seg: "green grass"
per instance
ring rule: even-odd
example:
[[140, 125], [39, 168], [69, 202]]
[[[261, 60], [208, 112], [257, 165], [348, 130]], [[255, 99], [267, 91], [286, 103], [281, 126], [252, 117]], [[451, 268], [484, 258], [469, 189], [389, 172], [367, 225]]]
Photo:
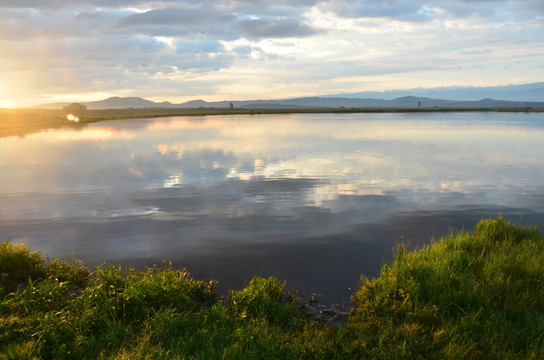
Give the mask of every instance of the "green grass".
[[214, 293], [216, 283], [194, 280], [186, 270], [175, 270], [169, 266], [155, 267], [139, 272], [106, 265], [91, 271], [71, 258], [50, 260], [24, 246], [5, 242], [0, 245], [1, 300], [0, 305], [0, 359], [284, 359], [544, 359], [544, 240], [537, 229], [518, 226], [498, 218], [481, 221], [472, 232], [453, 233], [416, 251], [410, 252], [400, 244], [391, 265], [384, 265], [379, 277], [372, 280], [362, 277], [359, 289], [353, 298], [353, 307], [344, 326], [331, 326], [304, 313], [301, 299], [285, 290], [285, 285], [274, 278], [265, 279], [256, 277], [243, 289], [230, 292], [224, 300]]

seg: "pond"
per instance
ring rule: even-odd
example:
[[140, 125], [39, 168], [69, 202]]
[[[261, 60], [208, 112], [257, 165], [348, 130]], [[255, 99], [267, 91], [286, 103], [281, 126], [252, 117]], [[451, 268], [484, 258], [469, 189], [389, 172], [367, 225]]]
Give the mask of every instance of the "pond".
[[187, 268], [195, 278], [220, 280], [220, 289], [243, 287], [253, 275], [274, 276], [287, 281], [288, 288], [319, 295], [325, 304], [348, 302], [361, 274], [375, 278], [384, 262], [391, 262], [393, 248], [399, 241], [408, 242], [412, 249], [455, 229], [471, 229], [480, 219], [501, 214], [519, 224], [544, 224], [544, 113], [444, 112], [431, 113], [243, 115], [104, 121], [77, 128], [54, 129], [21, 137], [0, 137], [0, 240], [20, 241], [55, 258], [70, 253], [90, 267], [107, 262], [137, 268], [167, 260], [177, 268]]

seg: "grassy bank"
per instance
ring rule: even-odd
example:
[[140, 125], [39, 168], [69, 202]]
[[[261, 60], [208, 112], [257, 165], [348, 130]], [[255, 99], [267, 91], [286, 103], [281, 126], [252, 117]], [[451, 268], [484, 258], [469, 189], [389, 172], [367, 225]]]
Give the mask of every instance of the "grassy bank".
[[306, 113], [381, 113], [404, 112], [543, 112], [544, 108], [538, 107], [519, 108], [515, 107], [459, 108], [421, 108], [326, 108], [252, 109], [208, 108], [181, 109], [177, 108], [136, 108], [118, 109], [88, 110], [81, 122], [75, 123], [67, 120], [61, 110], [31, 109], [0, 109], [0, 136], [22, 136], [49, 128], [70, 127], [82, 128], [86, 124], [99, 121], [144, 118], [154, 118], [178, 116], [236, 115], [281, 114]]
[[214, 293], [215, 284], [192, 279], [187, 272], [165, 267], [139, 272], [112, 267], [97, 268], [92, 272], [76, 261], [69, 259], [51, 261], [21, 245], [5, 242], [0, 245], [0, 350], [0, 359], [55, 358], [168, 359], [179, 358], [218, 359], [351, 359], [355, 358], [382, 359], [540, 359], [544, 357], [544, 239], [536, 229], [517, 226], [500, 218], [481, 221], [472, 232], [453, 233], [415, 252], [409, 252], [399, 245], [392, 265], [383, 265], [380, 277], [372, 280], [362, 277], [359, 289], [353, 298], [354, 305], [343, 326], [333, 326], [312, 316], [296, 294], [288, 293], [277, 279], [254, 278], [244, 289], [230, 292], [228, 298], [220, 299]]

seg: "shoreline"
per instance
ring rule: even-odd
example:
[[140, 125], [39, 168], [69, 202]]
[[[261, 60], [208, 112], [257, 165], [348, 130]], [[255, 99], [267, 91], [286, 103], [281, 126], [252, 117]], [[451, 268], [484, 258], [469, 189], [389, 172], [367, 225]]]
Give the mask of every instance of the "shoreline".
[[500, 217], [480, 221], [472, 231], [453, 232], [417, 250], [408, 251], [405, 245], [398, 245], [392, 265], [383, 265], [379, 278], [369, 279], [362, 275], [349, 312], [333, 307], [317, 311], [314, 299], [301, 297], [285, 290], [286, 283], [274, 278], [255, 277], [241, 290], [230, 290], [227, 297], [218, 297], [215, 291], [217, 282], [193, 279], [186, 270], [175, 270], [168, 266], [155, 266], [139, 272], [115, 266], [101, 267], [91, 271], [80, 262], [71, 258], [65, 260], [44, 258], [40, 252], [6, 241], [0, 245], [0, 358], [257, 358], [278, 359], [383, 358], [414, 359], [503, 358], [536, 359], [544, 354], [544, 248], [544, 239], [538, 228], [515, 225]]
[[77, 123], [67, 120], [60, 109], [34, 109], [30, 108], [12, 109], [0, 109], [0, 137], [15, 136], [22, 136], [48, 129], [67, 127], [78, 128], [90, 123], [112, 120], [120, 120], [146, 118], [157, 118], [181, 116], [248, 115], [277, 114], [314, 114], [365, 113], [417, 113], [462, 112], [488, 112], [539, 113], [544, 112], [544, 107], [469, 107], [465, 108], [457, 107], [418, 107], [414, 108], [289, 108], [267, 109], [193, 108], [182, 109], [178, 108], [136, 108], [88, 110], [83, 118]]

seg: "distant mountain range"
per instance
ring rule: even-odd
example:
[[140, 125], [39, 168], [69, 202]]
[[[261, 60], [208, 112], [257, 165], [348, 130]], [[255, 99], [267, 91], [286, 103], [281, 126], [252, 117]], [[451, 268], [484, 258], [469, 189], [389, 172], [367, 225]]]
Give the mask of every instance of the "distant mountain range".
[[[451, 107], [455, 108], [478, 107], [544, 107], [544, 82], [522, 85], [515, 85], [499, 87], [455, 88], [451, 87], [445, 88], [398, 90], [394, 90], [382, 92], [365, 92], [349, 94], [330, 95], [276, 100], [261, 100], [209, 102], [201, 100], [195, 100], [177, 104], [166, 102], [154, 102], [138, 97], [113, 97], [103, 100], [82, 103], [90, 110], [104, 109], [149, 108], [227, 108], [232, 104], [235, 108], [252, 109], [297, 108], [400, 108], [429, 107]], [[35, 108], [52, 109], [59, 109], [70, 103], [52, 103], [38, 106]], [[491, 96], [500, 98], [500, 100], [491, 98]], [[486, 97], [480, 99], [479, 95]]]
[[487, 98], [491, 98], [501, 100], [531, 102], [544, 102], [544, 82], [539, 82], [520, 85], [514, 85], [490, 87], [448, 87], [426, 88], [416, 88], [405, 90], [390, 90], [382, 92], [370, 92], [372, 91], [344, 94], [328, 95], [335, 97], [364, 98], [377, 98], [390, 100], [400, 97], [411, 96], [435, 98], [464, 101], [473, 101]]

